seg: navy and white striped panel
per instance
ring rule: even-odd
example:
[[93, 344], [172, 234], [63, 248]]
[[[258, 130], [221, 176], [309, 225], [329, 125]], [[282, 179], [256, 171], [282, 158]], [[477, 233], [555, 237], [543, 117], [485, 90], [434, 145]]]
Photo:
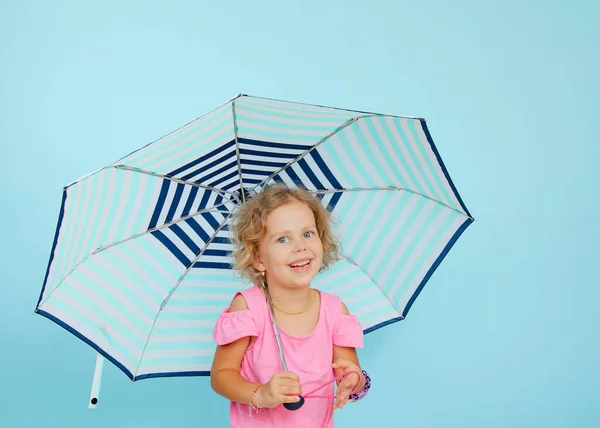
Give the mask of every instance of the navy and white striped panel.
[[225, 243], [223, 239], [218, 235], [218, 230], [223, 227], [230, 214], [229, 212], [221, 210], [210, 210], [198, 214], [194, 216], [170, 225], [168, 227], [152, 231], [151, 234], [163, 244], [186, 268], [195, 266], [191, 265], [201, 254], [203, 262], [210, 263], [223, 264], [223, 258], [228, 256], [227, 250], [216, 249], [207, 246], [216, 240], [219, 243]]
[[224, 220], [221, 228], [215, 232], [213, 239], [209, 243], [201, 258], [194, 263], [193, 270], [202, 269], [223, 269], [228, 270], [232, 269], [233, 262], [231, 255], [234, 249], [232, 244], [230, 226], [231, 216], [230, 216]]
[[242, 178], [244, 187], [252, 187], [265, 181], [275, 173], [280, 170], [303, 154], [312, 147], [311, 145], [295, 144], [290, 144], [253, 140], [242, 138], [238, 138], [240, 150], [240, 161], [242, 169]]
[[[222, 226], [234, 208], [235, 196], [220, 190], [232, 187], [239, 187], [240, 182], [235, 142], [233, 140], [171, 171], [166, 175], [198, 185], [180, 183], [169, 179], [164, 179], [160, 197], [154, 209], [152, 219], [147, 228], [151, 230], [165, 224], [172, 223], [168, 228], [151, 232], [187, 267], [193, 267], [192, 263], [202, 251], [202, 260], [209, 263], [216, 263], [224, 266], [229, 264], [222, 262], [226, 255], [222, 249], [203, 248], [215, 238], [215, 234]], [[202, 186], [215, 189], [210, 190]]]
[[[202, 244], [210, 242], [221, 223], [233, 209], [233, 203], [239, 203], [240, 180], [235, 142], [232, 141], [170, 172], [167, 176], [215, 189], [214, 191], [165, 179], [148, 229], [151, 230], [164, 224], [175, 222], [176, 224], [167, 228], [179, 239], [166, 239], [164, 231], [157, 231], [152, 233], [165, 244], [182, 263], [188, 263], [195, 258], [190, 257], [192, 253], [197, 254], [202, 245], [194, 244], [196, 236], [200, 236]], [[323, 161], [317, 152], [311, 154], [309, 145], [287, 144], [251, 140], [242, 138], [238, 140], [243, 184], [246, 189], [263, 183], [271, 177], [270, 182], [284, 182], [312, 190], [326, 190], [339, 188], [338, 182]], [[232, 268], [228, 254], [232, 249], [230, 242], [217, 234], [215, 243], [206, 249], [197, 265], [201, 267], [210, 266], [219, 266], [225, 269]], [[202, 214], [209, 225], [194, 235], [189, 234], [177, 224], [181, 217], [185, 217], [214, 206], [224, 214], [219, 218], [215, 218], [213, 214]], [[333, 209], [339, 195], [334, 194], [318, 195], [321, 200], [325, 196], [329, 210]], [[217, 245], [228, 245], [228, 248], [217, 248]], [[279, 176], [277, 171], [287, 171]], [[191, 219], [183, 223], [195, 222]], [[227, 233], [226, 226], [222, 233]]]
[[294, 188], [299, 187], [310, 191], [316, 195], [324, 204], [329, 211], [333, 211], [344, 189], [335, 175], [328, 167], [322, 158], [318, 148], [310, 150], [302, 156], [298, 157], [296, 161], [286, 166], [280, 170], [268, 180], [265, 184], [269, 185], [277, 183], [282, 183], [289, 187]]
[[200, 184], [206, 187], [215, 188], [226, 190], [234, 187], [239, 188], [240, 184], [237, 153], [235, 140], [230, 140], [222, 145], [178, 167], [169, 173], [168, 176], [178, 178], [185, 181]]
[[228, 213], [233, 207], [233, 203], [221, 193], [198, 186], [180, 183], [168, 179], [164, 179], [162, 185], [160, 195], [152, 212], [152, 216], [148, 226], [148, 231], [164, 225], [178, 221], [183, 218], [208, 210], [218, 210]]

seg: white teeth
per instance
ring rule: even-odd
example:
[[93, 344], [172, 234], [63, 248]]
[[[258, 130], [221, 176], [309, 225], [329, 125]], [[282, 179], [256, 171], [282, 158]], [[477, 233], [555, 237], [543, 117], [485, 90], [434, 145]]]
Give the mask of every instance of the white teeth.
[[310, 262], [310, 260], [302, 264], [292, 264], [289, 266], [294, 267], [303, 267], [307, 266]]

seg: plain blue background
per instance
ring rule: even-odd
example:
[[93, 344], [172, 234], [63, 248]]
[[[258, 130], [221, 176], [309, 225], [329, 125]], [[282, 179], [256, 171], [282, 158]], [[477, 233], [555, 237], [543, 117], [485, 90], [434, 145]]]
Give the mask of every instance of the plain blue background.
[[436, 144], [464, 201], [477, 220], [458, 242], [418, 298], [406, 320], [369, 334], [359, 358], [372, 375], [374, 386], [366, 400], [336, 413], [336, 427], [600, 427], [600, 343], [597, 320], [600, 282], [596, 274], [600, 228], [598, 156], [600, 9], [596, 1], [270, 1], [33, 1], [4, 0], [0, 2], [0, 121], [2, 232], [0, 279], [0, 427], [228, 427], [228, 402], [211, 391], [207, 378], [145, 380], [133, 384], [114, 366], [107, 364], [98, 409], [86, 409], [95, 361], [94, 350], [49, 321], [33, 313], [43, 281], [59, 211], [62, 187], [179, 127], [240, 92], [280, 99], [426, 118]]

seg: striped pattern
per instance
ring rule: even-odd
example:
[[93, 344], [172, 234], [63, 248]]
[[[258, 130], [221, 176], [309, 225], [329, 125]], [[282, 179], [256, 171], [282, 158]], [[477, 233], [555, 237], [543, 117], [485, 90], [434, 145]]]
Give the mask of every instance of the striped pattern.
[[427, 280], [472, 219], [452, 183], [422, 119], [390, 116], [240, 96], [160, 139], [65, 188], [58, 225], [45, 280], [36, 311], [69, 330], [103, 354], [134, 380], [160, 376], [207, 375], [215, 352], [211, 331], [221, 311], [228, 305], [236, 290], [246, 287], [232, 270], [230, 220], [243, 199], [275, 182], [307, 189], [340, 221], [339, 234], [343, 245], [342, 260], [315, 278], [314, 287], [340, 295], [368, 332], [404, 318]]

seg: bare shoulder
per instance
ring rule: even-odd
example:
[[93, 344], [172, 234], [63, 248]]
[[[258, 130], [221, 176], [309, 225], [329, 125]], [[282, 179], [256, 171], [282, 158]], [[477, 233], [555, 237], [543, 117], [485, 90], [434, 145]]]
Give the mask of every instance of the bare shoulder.
[[235, 312], [245, 310], [249, 309], [246, 301], [242, 294], [237, 294], [234, 298], [229, 308], [229, 312]]
[[348, 308], [344, 302], [341, 302], [342, 306], [342, 314], [346, 315], [350, 315], [349, 309]]

